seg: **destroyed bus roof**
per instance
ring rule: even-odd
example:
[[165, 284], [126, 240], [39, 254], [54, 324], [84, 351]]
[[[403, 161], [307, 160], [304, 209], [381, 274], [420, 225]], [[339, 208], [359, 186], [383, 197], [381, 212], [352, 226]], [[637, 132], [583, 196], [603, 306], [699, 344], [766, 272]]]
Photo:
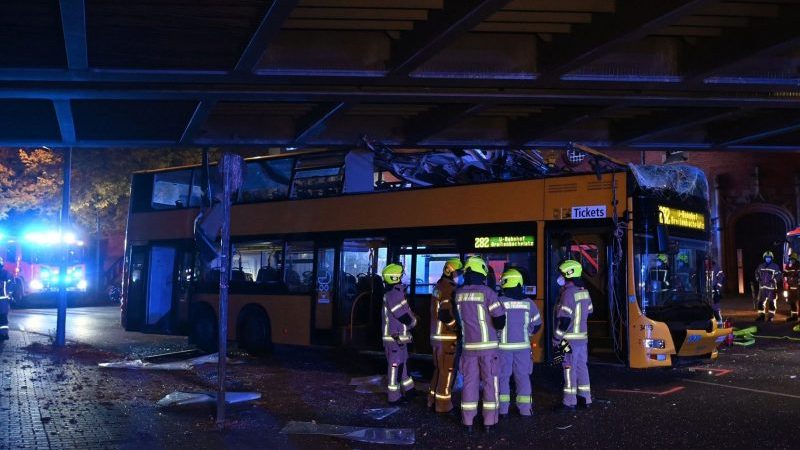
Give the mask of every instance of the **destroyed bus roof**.
[[[393, 189], [417, 187], [427, 187], [542, 178], [584, 173], [605, 173], [627, 169], [626, 165], [588, 147], [578, 144], [565, 148], [535, 150], [467, 149], [438, 150], [392, 149], [380, 143], [364, 139], [364, 147], [347, 150], [310, 150], [247, 158], [246, 162], [262, 161], [295, 158], [307, 163], [321, 159], [316, 167], [344, 166], [347, 155], [354, 150], [363, 153], [372, 152], [373, 173], [390, 173], [398, 180], [389, 182]], [[202, 167], [198, 164], [185, 166], [134, 172], [138, 174], [147, 174]], [[294, 171], [312, 168], [298, 167], [295, 163]], [[402, 187], [396, 183], [408, 184]]]

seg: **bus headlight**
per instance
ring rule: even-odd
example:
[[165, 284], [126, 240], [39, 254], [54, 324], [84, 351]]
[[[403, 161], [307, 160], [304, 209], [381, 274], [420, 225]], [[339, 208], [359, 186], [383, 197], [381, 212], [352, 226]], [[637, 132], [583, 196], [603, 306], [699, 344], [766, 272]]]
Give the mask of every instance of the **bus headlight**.
[[84, 291], [87, 289], [88, 285], [87, 281], [84, 279], [82, 279], [78, 281], [77, 286], [78, 289]]
[[661, 339], [645, 339], [643, 342], [645, 348], [664, 349], [665, 347], [665, 341]]
[[29, 286], [30, 290], [35, 292], [40, 291], [44, 289], [44, 286], [42, 282], [38, 279], [33, 279], [29, 284]]

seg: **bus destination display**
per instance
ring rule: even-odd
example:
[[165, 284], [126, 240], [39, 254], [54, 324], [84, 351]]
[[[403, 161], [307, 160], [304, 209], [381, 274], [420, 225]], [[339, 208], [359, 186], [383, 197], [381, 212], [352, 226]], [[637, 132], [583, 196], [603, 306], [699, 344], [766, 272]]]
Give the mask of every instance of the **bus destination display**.
[[495, 248], [522, 247], [534, 247], [534, 236], [529, 236], [523, 235], [521, 236], [483, 236], [475, 237], [474, 245], [474, 249]]
[[659, 206], [660, 216], [660, 222], [669, 226], [675, 226], [700, 230], [705, 231], [706, 227], [704, 215], [699, 213], [663, 206]]

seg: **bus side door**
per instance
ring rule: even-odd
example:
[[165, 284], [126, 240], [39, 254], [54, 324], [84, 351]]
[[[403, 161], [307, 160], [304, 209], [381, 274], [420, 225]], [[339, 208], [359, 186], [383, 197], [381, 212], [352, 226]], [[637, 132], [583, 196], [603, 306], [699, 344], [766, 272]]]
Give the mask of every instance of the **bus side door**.
[[188, 254], [175, 246], [171, 245], [148, 245], [132, 247], [126, 306], [126, 330], [159, 333], [174, 333], [179, 331], [186, 313], [186, 299], [185, 285], [179, 277], [189, 262]]

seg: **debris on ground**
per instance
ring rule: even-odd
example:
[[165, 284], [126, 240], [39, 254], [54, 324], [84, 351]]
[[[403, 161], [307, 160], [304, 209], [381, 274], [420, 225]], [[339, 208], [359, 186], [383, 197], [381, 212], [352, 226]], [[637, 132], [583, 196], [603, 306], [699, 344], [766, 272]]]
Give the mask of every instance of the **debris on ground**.
[[380, 408], [364, 409], [363, 414], [373, 419], [377, 420], [381, 420], [395, 413], [401, 409], [398, 407], [391, 407], [387, 408]]
[[321, 424], [313, 422], [305, 422], [291, 421], [279, 432], [282, 434], [308, 434], [323, 435], [347, 439], [360, 442], [380, 444], [405, 445], [413, 445], [415, 442], [415, 431], [412, 429], [399, 429], [383, 428], [361, 427]]
[[[217, 392], [186, 392], [176, 391], [167, 395], [156, 403], [159, 407], [182, 406], [193, 404], [210, 403], [215, 403], [217, 398]], [[228, 404], [240, 403], [248, 401], [256, 400], [261, 398], [261, 394], [256, 392], [226, 392], [224, 401]]]
[[559, 427], [555, 427], [559, 430], [564, 430], [568, 429], [572, 427], [572, 425], [565, 425], [567, 426]]
[[379, 384], [383, 383], [384, 375], [373, 375], [371, 376], [359, 377], [355, 377], [351, 379], [349, 385], [354, 386], [359, 386], [365, 384]]
[[755, 339], [754, 334], [758, 332], [757, 327], [753, 326], [742, 329], [734, 328], [732, 333], [734, 337], [734, 345], [745, 346], [750, 346], [755, 343]]
[[[191, 370], [196, 366], [218, 362], [218, 353], [215, 353], [185, 360], [161, 363], [155, 363], [147, 361], [147, 359], [126, 360], [107, 362], [98, 364], [99, 367], [109, 369], [155, 370]], [[228, 358], [228, 364], [240, 364], [240, 361], [234, 361]]]

